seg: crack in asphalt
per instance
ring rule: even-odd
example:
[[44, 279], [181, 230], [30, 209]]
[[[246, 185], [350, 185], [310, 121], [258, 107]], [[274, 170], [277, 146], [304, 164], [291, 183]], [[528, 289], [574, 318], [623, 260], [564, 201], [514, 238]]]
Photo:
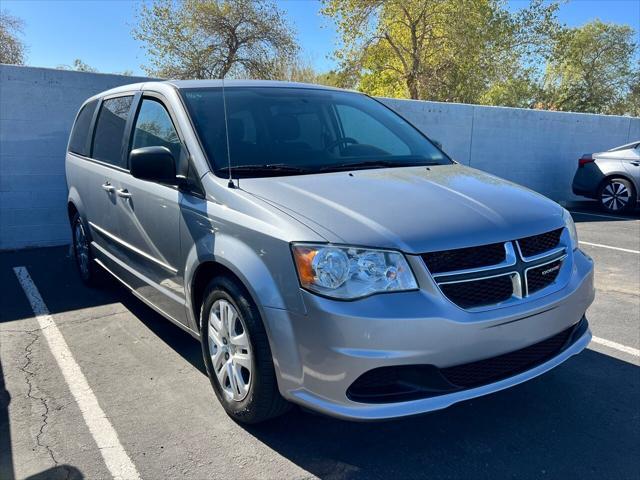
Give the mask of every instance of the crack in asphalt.
[[61, 465], [57, 459], [52, 449], [42, 438], [48, 425], [49, 415], [49, 406], [47, 398], [43, 396], [35, 396], [33, 393], [34, 386], [32, 381], [36, 374], [28, 368], [32, 363], [33, 346], [40, 338], [41, 328], [31, 330], [25, 330], [20, 332], [32, 336], [31, 341], [25, 346], [24, 351], [25, 364], [19, 368], [25, 375], [25, 380], [28, 387], [26, 396], [31, 400], [40, 402], [44, 409], [44, 413], [41, 414], [42, 421], [36, 439], [36, 447], [45, 449], [56, 467], [60, 466], [66, 470], [66, 475], [65, 479], [69, 479], [72, 473], [70, 468], [66, 465]]

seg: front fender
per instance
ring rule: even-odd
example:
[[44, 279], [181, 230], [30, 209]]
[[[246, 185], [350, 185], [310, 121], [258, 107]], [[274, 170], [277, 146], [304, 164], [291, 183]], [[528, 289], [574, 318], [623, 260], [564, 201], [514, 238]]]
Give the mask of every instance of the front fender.
[[[273, 224], [268, 225], [255, 219], [243, 218], [241, 222], [231, 218], [224, 218], [230, 211], [214, 204], [191, 206], [182, 209], [181, 246], [189, 248], [184, 254], [184, 280], [189, 314], [194, 325], [197, 325], [197, 314], [193, 310], [193, 283], [198, 268], [206, 262], [213, 262], [230, 270], [244, 285], [261, 311], [265, 308], [282, 309], [304, 314], [305, 309], [300, 292], [299, 284], [288, 241], [273, 234]], [[205, 217], [206, 207], [211, 210]]]
[[[186, 259], [185, 270], [185, 283], [187, 291], [187, 297], [191, 299], [191, 290], [195, 274], [199, 266], [207, 262], [214, 262], [227, 268], [242, 282], [259, 306], [300, 311], [304, 310], [294, 268], [288, 269], [286, 265], [293, 262], [288, 251], [288, 257], [277, 251], [277, 247], [270, 250], [263, 248], [257, 251], [237, 238], [222, 234], [212, 234], [203, 236], [195, 243], [191, 247]], [[278, 264], [276, 268], [290, 270], [291, 278], [284, 278], [279, 274], [277, 279], [268, 267], [266, 263]], [[279, 287], [288, 289], [283, 292]]]

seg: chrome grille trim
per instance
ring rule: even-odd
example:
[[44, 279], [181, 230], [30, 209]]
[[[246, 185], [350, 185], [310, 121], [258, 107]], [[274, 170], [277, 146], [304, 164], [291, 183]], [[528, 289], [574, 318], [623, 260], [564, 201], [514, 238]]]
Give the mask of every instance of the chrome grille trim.
[[[559, 261], [561, 271], [570, 255], [566, 243], [563, 239], [567, 231], [563, 231], [559, 241], [559, 246], [531, 257], [523, 257], [518, 240], [504, 242], [506, 257], [502, 263], [475, 268], [449, 271], [430, 274], [442, 295], [455, 305], [466, 311], [479, 311], [522, 300], [532, 296], [536, 296], [559, 282], [558, 276], [544, 287], [529, 294], [527, 279], [528, 272], [533, 269]], [[448, 285], [485, 280], [505, 276], [510, 276], [513, 284], [513, 293], [511, 299], [483, 305], [476, 307], [463, 307], [448, 297], [440, 287], [442, 285]], [[429, 270], [425, 261], [424, 266]]]
[[[515, 265], [517, 260], [514, 248], [512, 242], [505, 242], [504, 245], [506, 257], [504, 261], [498, 264], [490, 265], [476, 268], [464, 269], [433, 274], [433, 278], [437, 278], [457, 275], [462, 275], [486, 272]], [[443, 284], [449, 282], [440, 282]]]
[[[554, 258], [542, 263], [538, 263], [527, 268], [525, 268], [523, 278], [524, 276], [524, 282], [527, 295], [529, 294], [528, 279], [528, 272], [533, 269], [537, 268], [554, 263], [560, 260], [560, 268], [562, 268], [563, 262], [569, 256], [565, 253], [558, 257]], [[566, 249], [562, 248], [563, 252]]]
[[522, 254], [520, 247], [519, 242], [515, 241], [520, 256], [525, 263], [533, 262], [547, 258], [551, 256], [566, 252], [566, 247], [561, 246], [556, 248], [533, 256], [527, 257]]

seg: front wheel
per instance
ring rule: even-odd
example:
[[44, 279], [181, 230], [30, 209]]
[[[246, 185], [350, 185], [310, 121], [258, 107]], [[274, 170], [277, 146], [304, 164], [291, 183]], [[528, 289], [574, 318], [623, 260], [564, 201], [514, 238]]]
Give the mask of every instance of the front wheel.
[[600, 188], [599, 193], [599, 200], [603, 209], [611, 213], [621, 213], [630, 211], [634, 208], [636, 200], [636, 195], [632, 184], [628, 180], [621, 178], [608, 179]]
[[201, 342], [206, 369], [216, 395], [225, 410], [234, 420], [244, 423], [258, 423], [281, 414], [287, 410], [289, 405], [279, 393], [268, 339], [257, 308], [242, 286], [235, 281], [225, 277], [220, 277], [211, 281], [206, 290], [200, 316], [201, 322]]

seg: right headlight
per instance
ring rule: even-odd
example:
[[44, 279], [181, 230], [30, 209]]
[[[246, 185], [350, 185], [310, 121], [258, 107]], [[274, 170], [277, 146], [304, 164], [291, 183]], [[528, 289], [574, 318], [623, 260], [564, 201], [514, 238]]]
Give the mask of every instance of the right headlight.
[[300, 282], [303, 288], [322, 295], [338, 299], [349, 300], [364, 297], [375, 293], [414, 290], [418, 288], [413, 274], [404, 256], [399, 252], [387, 250], [322, 244], [310, 244], [298, 243], [291, 246]]
[[576, 250], [578, 248], [579, 244], [577, 230], [575, 224], [569, 211], [563, 208], [563, 219], [566, 227], [569, 233], [572, 245], [572, 250]]

